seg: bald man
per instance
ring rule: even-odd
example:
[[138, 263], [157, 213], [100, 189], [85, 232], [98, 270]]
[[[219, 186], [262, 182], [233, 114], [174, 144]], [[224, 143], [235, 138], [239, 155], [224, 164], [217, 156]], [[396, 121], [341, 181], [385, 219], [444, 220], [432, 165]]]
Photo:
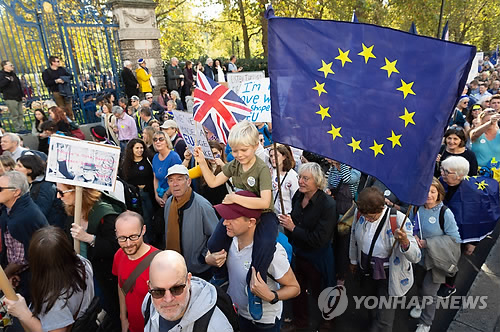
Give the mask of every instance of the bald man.
[[[167, 250], [156, 255], [150, 265], [148, 286], [149, 290], [142, 304], [142, 311], [146, 321], [144, 332], [183, 331], [192, 331], [196, 321], [209, 312], [217, 303], [217, 289], [209, 283], [188, 273], [184, 258], [177, 251]], [[207, 332], [225, 332], [233, 331], [232, 327], [225, 315], [219, 308], [215, 307], [209, 320]]]

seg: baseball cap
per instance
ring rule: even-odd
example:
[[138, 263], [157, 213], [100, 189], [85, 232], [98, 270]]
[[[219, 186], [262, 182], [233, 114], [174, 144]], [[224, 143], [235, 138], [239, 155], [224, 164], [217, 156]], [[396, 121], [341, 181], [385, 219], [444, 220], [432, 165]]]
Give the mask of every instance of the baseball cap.
[[134, 95], [129, 99], [134, 100], [138, 100], [136, 101], [140, 100], [138, 96]]
[[178, 127], [175, 121], [173, 120], [167, 120], [159, 127], [163, 129], [174, 128], [178, 128]]
[[167, 177], [174, 174], [189, 175], [189, 171], [188, 170], [184, 165], [180, 164], [178, 164], [171, 166], [168, 170], [168, 172]]
[[[217, 211], [222, 218], [227, 219], [235, 219], [242, 216], [249, 218], [256, 218], [256, 219], [260, 217], [262, 213], [262, 209], [250, 209], [242, 206], [238, 204], [232, 203], [234, 204], [219, 204], [214, 206]], [[235, 194], [247, 197], [258, 197], [257, 195], [249, 191], [239, 191]]]
[[106, 138], [106, 129], [102, 126], [98, 125], [91, 128], [91, 133], [96, 139], [100, 141], [104, 141]]
[[151, 93], [146, 93], [145, 96], [145, 98], [153, 97], [153, 94]]

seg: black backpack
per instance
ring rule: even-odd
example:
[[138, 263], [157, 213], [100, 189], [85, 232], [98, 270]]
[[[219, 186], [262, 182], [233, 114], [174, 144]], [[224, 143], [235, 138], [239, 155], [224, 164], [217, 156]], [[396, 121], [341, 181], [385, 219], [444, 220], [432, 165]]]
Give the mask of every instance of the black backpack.
[[[193, 328], [192, 332], [207, 332], [209, 324], [216, 306], [220, 309], [225, 316], [232, 327], [234, 332], [240, 331], [239, 326], [238, 316], [235, 308], [233, 304], [231, 299], [227, 293], [218, 286], [214, 286], [217, 291], [217, 300], [215, 305], [207, 312], [196, 321]], [[145, 327], [150, 317], [150, 306], [152, 301], [151, 296], [149, 296], [144, 317]]]
[[125, 202], [127, 209], [138, 213], [142, 215], [143, 211], [142, 207], [142, 203], [139, 189], [135, 186], [128, 183], [124, 180], [121, 178], [117, 176], [117, 181], [121, 182], [123, 184], [124, 192]]

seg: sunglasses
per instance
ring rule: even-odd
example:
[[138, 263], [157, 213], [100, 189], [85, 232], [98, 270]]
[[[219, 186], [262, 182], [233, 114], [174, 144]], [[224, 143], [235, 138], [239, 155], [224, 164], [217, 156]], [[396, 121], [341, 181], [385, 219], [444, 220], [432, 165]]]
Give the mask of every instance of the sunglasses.
[[153, 138], [153, 142], [154, 142], [161, 141], [159, 142], [165, 141], [165, 138], [163, 137], [156, 137], [158, 138]]
[[74, 192], [75, 190], [76, 189], [71, 189], [63, 191], [59, 189], [56, 189], [56, 193], [62, 197], [67, 193]]
[[141, 232], [139, 234], [135, 234], [128, 236], [120, 236], [115, 238], [120, 242], [127, 242], [125, 241], [130, 240], [132, 242], [137, 241], [140, 237], [142, 234], [142, 229]]
[[450, 172], [450, 171], [445, 169], [442, 167], [441, 166], [440, 171], [441, 173], [447, 176], [457, 174], [456, 172]]
[[14, 190], [17, 188], [13, 187], [0, 187], [0, 192], [2, 192], [4, 190]]
[[171, 295], [175, 297], [179, 296], [183, 293], [186, 286], [186, 284], [180, 284], [182, 285], [177, 285], [172, 287], [169, 289], [159, 288], [149, 289], [148, 291], [154, 299], [160, 299], [164, 297], [167, 290], [171, 293]]

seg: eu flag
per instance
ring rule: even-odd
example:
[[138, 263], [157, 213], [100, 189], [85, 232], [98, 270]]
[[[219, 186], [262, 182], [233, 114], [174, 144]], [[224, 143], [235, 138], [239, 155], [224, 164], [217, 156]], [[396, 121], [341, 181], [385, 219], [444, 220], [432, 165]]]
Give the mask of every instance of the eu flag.
[[441, 144], [443, 131], [463, 89], [476, 51], [475, 47], [448, 42], [372, 25], [360, 23], [274, 17], [270, 8], [267, 13], [269, 26], [268, 35], [273, 131], [273, 137], [276, 141], [313, 152], [350, 165], [378, 178], [404, 202], [420, 206], [425, 202], [433, 174], [435, 160]]

